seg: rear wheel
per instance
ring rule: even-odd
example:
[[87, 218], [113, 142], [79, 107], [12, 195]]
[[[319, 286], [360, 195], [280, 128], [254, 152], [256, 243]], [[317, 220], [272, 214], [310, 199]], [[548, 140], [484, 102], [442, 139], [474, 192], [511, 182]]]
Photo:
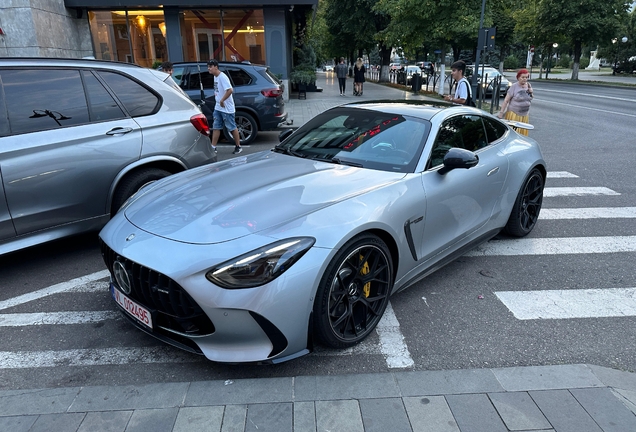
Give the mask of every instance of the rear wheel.
[[141, 188], [148, 183], [170, 176], [172, 173], [162, 169], [154, 168], [144, 168], [137, 171], [132, 172], [126, 175], [119, 183], [113, 197], [111, 208], [111, 216], [117, 213], [117, 212], [128, 198], [129, 198]]
[[363, 234], [353, 239], [342, 248], [329, 264], [318, 289], [314, 306], [314, 332], [318, 339], [326, 345], [335, 348], [344, 348], [357, 344], [372, 332], [380, 320], [387, 306], [393, 283], [392, 261], [387, 245], [378, 237], [371, 234]]
[[544, 183], [544, 179], [540, 171], [535, 168], [529, 175], [520, 190], [517, 197], [511, 214], [504, 231], [508, 234], [517, 237], [521, 237], [525, 236], [531, 232], [537, 222], [542, 205]]
[[[235, 114], [235, 120], [239, 134], [240, 144], [243, 145], [248, 145], [255, 139], [258, 129], [256, 121], [250, 114], [237, 111]], [[224, 136], [229, 143], [234, 143], [234, 139], [228, 130], [224, 129]]]

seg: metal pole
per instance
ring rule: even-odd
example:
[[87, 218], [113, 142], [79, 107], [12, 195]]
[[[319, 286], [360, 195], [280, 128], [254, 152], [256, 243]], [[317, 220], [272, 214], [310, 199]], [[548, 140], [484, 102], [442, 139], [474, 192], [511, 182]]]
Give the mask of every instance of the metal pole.
[[[471, 80], [472, 94], [476, 96], [477, 86], [477, 72], [479, 67], [480, 61], [480, 57], [481, 51], [483, 47], [477, 47], [475, 66], [473, 71], [473, 75]], [[485, 10], [485, 6], [486, 0], [482, 0], [482, 5], [481, 9], [480, 22], [478, 32], [481, 32], [483, 25]]]

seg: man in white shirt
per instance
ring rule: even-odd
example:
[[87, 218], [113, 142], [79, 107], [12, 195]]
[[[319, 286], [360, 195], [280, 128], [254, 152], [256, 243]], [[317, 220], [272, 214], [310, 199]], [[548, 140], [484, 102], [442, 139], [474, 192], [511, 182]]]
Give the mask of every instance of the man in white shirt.
[[235, 142], [235, 148], [232, 154], [237, 154], [241, 152], [240, 139], [237, 127], [235, 121], [235, 106], [232, 94], [233, 90], [231, 83], [227, 75], [221, 72], [219, 69], [217, 60], [212, 59], [207, 62], [208, 70], [215, 77], [214, 82], [215, 106], [213, 114], [213, 119], [211, 144], [215, 152], [223, 125], [232, 135]]
[[457, 82], [456, 87], [455, 93], [453, 96], [449, 95], [445, 95], [444, 99], [453, 103], [459, 104], [461, 105], [465, 104], [469, 94], [469, 88], [470, 84], [464, 76], [466, 67], [466, 64], [460, 60], [455, 62], [451, 66], [451, 76], [453, 80]]

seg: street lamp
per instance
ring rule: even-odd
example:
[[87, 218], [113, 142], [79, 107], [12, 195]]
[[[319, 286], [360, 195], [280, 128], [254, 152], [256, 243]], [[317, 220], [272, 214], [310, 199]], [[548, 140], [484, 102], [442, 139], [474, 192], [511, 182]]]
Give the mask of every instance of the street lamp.
[[[548, 63], [546, 71], [546, 80], [548, 79], [548, 75], [550, 71], [551, 65], [552, 51], [550, 51], [548, 58]], [[557, 44], [556, 42], [552, 44], [552, 46], [555, 50], [558, 46], [558, 42]]]
[[[615, 58], [613, 70], [613, 75], [617, 74], [616, 73], [617, 65], [618, 60], [619, 48], [620, 47], [615, 44], [619, 41], [618, 40], [617, 38], [613, 38], [612, 41], [613, 45], [617, 46], [616, 47], [615, 54]], [[626, 43], [629, 39], [625, 36], [624, 35], [621, 39], [621, 43]]]

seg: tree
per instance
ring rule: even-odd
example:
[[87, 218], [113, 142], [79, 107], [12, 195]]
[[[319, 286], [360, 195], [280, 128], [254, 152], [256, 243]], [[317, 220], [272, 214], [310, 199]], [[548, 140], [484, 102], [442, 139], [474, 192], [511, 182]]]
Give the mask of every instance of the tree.
[[619, 27], [622, 20], [626, 18], [631, 1], [627, 0], [540, 0], [537, 9], [536, 21], [544, 30], [548, 28], [553, 32], [561, 35], [571, 42], [574, 56], [572, 74], [571, 79], [578, 80], [579, 65], [583, 45], [592, 43], [598, 40], [610, 40]]

